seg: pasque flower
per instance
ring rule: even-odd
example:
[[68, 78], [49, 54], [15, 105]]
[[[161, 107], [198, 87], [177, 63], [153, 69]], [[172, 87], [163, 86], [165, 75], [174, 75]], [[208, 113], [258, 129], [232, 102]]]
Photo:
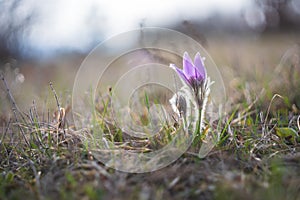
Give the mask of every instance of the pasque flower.
[[[209, 109], [211, 113], [213, 107], [213, 103], [210, 99], [210, 87], [214, 82], [210, 82], [210, 77], [207, 75], [205, 66], [204, 65], [204, 58], [201, 57], [199, 51], [194, 58], [194, 62], [192, 61], [187, 52], [185, 52], [183, 56], [183, 69], [178, 68], [175, 64], [170, 64], [170, 67], [174, 69], [183, 83], [183, 87], [178, 90], [169, 101], [171, 105], [173, 110], [179, 117], [182, 121], [184, 130], [193, 130], [193, 135], [196, 143], [202, 140], [207, 142], [202, 143], [205, 145], [202, 149], [202, 145], [199, 153], [199, 157], [202, 158], [206, 156], [207, 150], [214, 146], [212, 142], [212, 136], [208, 137], [208, 133], [214, 128], [210, 124], [211, 117], [205, 118], [206, 109]], [[208, 141], [205, 140], [208, 138]]]
[[194, 93], [195, 97], [197, 98], [198, 104], [202, 103], [203, 96], [206, 83], [206, 77], [207, 79], [206, 71], [203, 60], [205, 59], [201, 58], [199, 51], [194, 58], [194, 62], [193, 63], [191, 59], [187, 52], [185, 52], [183, 56], [183, 70], [179, 69], [175, 64], [170, 64], [170, 67], [174, 69], [177, 73], [183, 82], [191, 88]]

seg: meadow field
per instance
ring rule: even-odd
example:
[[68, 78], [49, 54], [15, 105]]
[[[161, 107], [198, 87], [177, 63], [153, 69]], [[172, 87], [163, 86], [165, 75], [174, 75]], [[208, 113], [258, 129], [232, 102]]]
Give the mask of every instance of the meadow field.
[[[75, 129], [72, 111], [72, 92], [75, 76], [86, 55], [75, 53], [68, 53], [42, 61], [30, 60], [11, 60], [1, 67], [0, 101], [0, 199], [140, 199], [144, 200], [153, 199], [295, 199], [300, 199], [300, 42], [299, 32], [275, 33], [270, 32], [262, 34], [204, 34], [202, 38], [193, 38], [200, 42], [217, 65], [224, 81], [227, 97], [226, 102], [230, 108], [219, 125], [221, 132], [218, 142], [205, 158], [199, 158], [197, 153], [203, 141], [193, 145], [176, 161], [161, 169], [145, 173], [130, 173], [122, 172], [106, 166], [98, 159], [84, 142], [83, 137], [89, 131]], [[124, 149], [132, 151], [152, 151], [153, 146], [139, 141], [133, 141], [139, 145], [127, 145], [123, 141], [125, 137], [115, 124], [100, 117], [94, 123], [102, 127], [107, 136], [115, 138], [114, 142]], [[102, 116], [109, 111], [109, 105], [105, 103], [96, 110]], [[168, 137], [160, 137], [156, 142], [162, 145], [168, 142]], [[164, 129], [168, 135], [173, 127]], [[111, 76], [118, 73], [118, 71], [112, 71]], [[105, 86], [109, 95], [109, 87]]]

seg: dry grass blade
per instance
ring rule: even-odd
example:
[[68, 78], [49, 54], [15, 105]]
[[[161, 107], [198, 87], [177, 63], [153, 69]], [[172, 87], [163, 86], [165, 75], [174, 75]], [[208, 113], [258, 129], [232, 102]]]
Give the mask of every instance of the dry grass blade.
[[300, 131], [300, 114], [297, 118], [297, 123], [298, 131]]
[[[282, 96], [278, 94], [274, 94], [270, 102], [267, 110], [266, 115], [264, 119], [263, 129], [264, 129], [262, 132], [263, 135], [261, 136], [264, 138], [268, 136], [270, 134], [266, 134], [266, 130], [267, 126], [266, 125], [270, 112], [271, 107], [273, 102], [276, 98], [280, 98], [283, 99], [283, 98]], [[270, 131], [267, 132], [270, 133]]]

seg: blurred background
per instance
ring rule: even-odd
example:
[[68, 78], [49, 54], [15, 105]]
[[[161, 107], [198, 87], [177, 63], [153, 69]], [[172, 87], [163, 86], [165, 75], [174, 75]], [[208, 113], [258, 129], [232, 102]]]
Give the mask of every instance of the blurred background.
[[202, 34], [205, 36], [213, 34], [260, 34], [268, 32], [283, 32], [298, 31], [300, 26], [300, 2], [297, 0], [222, 0], [200, 1], [189, 0], [185, 1], [175, 1], [167, 0], [163, 1], [155, 0], [144, 2], [134, 0], [130, 0], [122, 2], [116, 0], [106, 1], [95, 1], [91, 0], [85, 1], [63, 1], [56, 0], [45, 3], [38, 3], [32, 0], [12, 0], [10, 1], [0, 0], [0, 53], [2, 62], [10, 58], [26, 59], [30, 58], [34, 59], [47, 58], [60, 55], [64, 53], [86, 53], [98, 43], [118, 33], [142, 27], [155, 26], [172, 28], [178, 30], [195, 37], [197, 33]]
[[85, 1], [63, 1], [56, 0], [45, 3], [38, 3], [32, 0], [14, 0], [8, 1], [0, 0], [0, 51], [1, 61], [4, 62], [11, 58], [22, 59], [43, 59], [58, 56], [65, 53], [86, 53], [98, 43], [116, 34], [138, 28], [153, 26], [166, 27], [178, 30], [198, 39], [196, 35], [206, 37], [212, 34], [221, 36], [225, 34], [235, 35], [248, 34], [262, 34], [272, 32], [284, 32], [299, 31], [300, 25], [300, 2], [296, 0], [221, 0], [201, 1], [191, 0], [183, 1], [163, 0], [142, 1], [130, 0], [122, 2], [116, 0], [106, 1], [89, 0]]
[[[56, 0], [45, 2], [39, 2], [32, 0], [0, 0], [0, 68], [6, 75], [17, 98], [22, 99], [22, 102], [28, 102], [44, 93], [49, 93], [45, 89], [51, 80], [60, 90], [62, 96], [71, 93], [73, 81], [79, 66], [91, 49], [108, 38], [119, 33], [143, 27], [162, 27], [177, 30], [193, 38], [201, 43], [219, 67], [225, 81], [226, 87], [236, 89], [243, 80], [255, 82], [261, 82], [262, 86], [274, 78], [274, 70], [282, 62], [282, 58], [289, 60], [288, 56], [298, 50], [294, 49], [300, 42], [299, 34], [300, 30], [300, 0], [213, 0], [208, 1], [190, 0], [181, 1], [177, 0], [163, 0], [141, 1], [135, 0], [119, 1], [115, 0], [103, 1], [90, 0], [84, 1], [75, 0], [63, 1]], [[70, 98], [63, 98], [66, 104]], [[108, 51], [113, 51], [113, 47], [108, 47]], [[6, 95], [2, 91], [1, 98]]]

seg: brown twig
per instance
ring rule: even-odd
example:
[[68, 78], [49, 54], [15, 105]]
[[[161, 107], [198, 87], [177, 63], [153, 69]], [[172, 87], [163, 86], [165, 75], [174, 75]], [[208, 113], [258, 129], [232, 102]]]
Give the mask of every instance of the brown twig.
[[5, 140], [6, 135], [9, 130], [9, 129], [11, 122], [11, 117], [8, 122], [7, 126], [1, 138], [0, 142], [0, 146], [2, 145], [4, 138]]
[[52, 82], [49, 83], [51, 84], [49, 84], [52, 91], [55, 97], [58, 109], [58, 112], [56, 117], [57, 119], [57, 121], [56, 121], [58, 124], [57, 128], [63, 128], [64, 134], [64, 138], [65, 136], [65, 131], [63, 125], [64, 127], [65, 113], [65, 109], [61, 107], [60, 103], [59, 102], [57, 94], [53, 86]]
[[52, 91], [55, 97], [58, 109], [59, 112], [61, 107], [60, 105], [57, 94], [53, 86], [52, 82], [49, 83], [49, 84]]
[[[23, 116], [18, 107], [16, 103], [12, 94], [11, 93], [7, 83], [3, 74], [1, 73], [0, 72], [0, 77], [4, 85], [8, 96], [10, 101], [12, 104], [12, 110], [14, 114], [16, 122], [18, 123], [16, 124], [20, 124], [17, 113], [18, 111], [18, 113], [22, 118], [25, 123], [25, 121], [24, 116]], [[30, 146], [28, 140], [26, 138], [24, 130], [18, 125], [18, 126], [27, 145]]]

